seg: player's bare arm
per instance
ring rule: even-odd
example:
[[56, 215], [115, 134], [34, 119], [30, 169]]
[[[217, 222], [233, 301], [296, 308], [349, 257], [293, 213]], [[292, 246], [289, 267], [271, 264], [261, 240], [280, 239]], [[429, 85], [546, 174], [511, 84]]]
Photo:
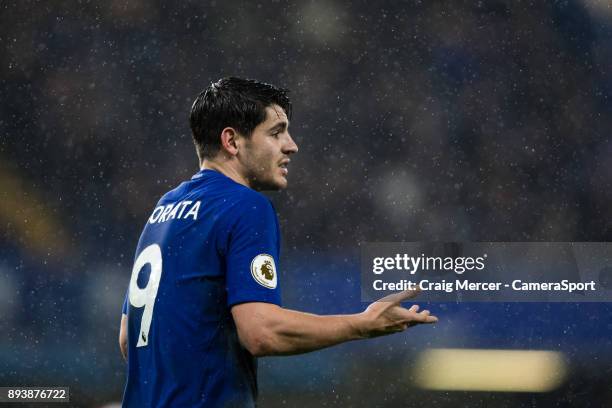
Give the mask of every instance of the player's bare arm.
[[127, 314], [122, 314], [120, 326], [119, 337], [119, 345], [122, 356], [127, 361], [128, 340], [127, 335]]
[[331, 346], [348, 341], [386, 335], [401, 332], [412, 326], [419, 324], [435, 323], [438, 319], [427, 310], [420, 312], [418, 306], [414, 305], [408, 309], [401, 306], [401, 302], [412, 298], [417, 295], [417, 291], [404, 291], [374, 302], [363, 312], [358, 314], [326, 316], [305, 313], [282, 308], [276, 305], [256, 302], [239, 304], [232, 308], [232, 314], [236, 324], [240, 340], [244, 347], [255, 356], [299, 354]]

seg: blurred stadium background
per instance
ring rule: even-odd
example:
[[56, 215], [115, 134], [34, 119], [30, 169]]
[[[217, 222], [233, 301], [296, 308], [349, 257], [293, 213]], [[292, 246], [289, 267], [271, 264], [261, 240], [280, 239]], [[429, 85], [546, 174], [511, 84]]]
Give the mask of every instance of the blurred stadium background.
[[[301, 149], [291, 164], [290, 190], [271, 195], [280, 216], [284, 238], [283, 289], [285, 306], [319, 313], [343, 313], [361, 310], [358, 265], [360, 241], [612, 241], [612, 2], [608, 0], [541, 1], [287, 2], [175, 2], [114, 0], [110, 1], [1, 1], [0, 16], [0, 385], [54, 385], [71, 387], [74, 406], [98, 407], [121, 398], [125, 370], [116, 345], [120, 311], [141, 226], [161, 194], [198, 170], [186, 117], [194, 96], [212, 80], [229, 75], [252, 77], [292, 88], [295, 111], [291, 130]], [[612, 306], [603, 303], [581, 304], [426, 304], [442, 318], [436, 327], [420, 327], [406, 334], [346, 345], [308, 355], [260, 360], [261, 406], [268, 407], [326, 406], [331, 407], [595, 407], [612, 406]]]

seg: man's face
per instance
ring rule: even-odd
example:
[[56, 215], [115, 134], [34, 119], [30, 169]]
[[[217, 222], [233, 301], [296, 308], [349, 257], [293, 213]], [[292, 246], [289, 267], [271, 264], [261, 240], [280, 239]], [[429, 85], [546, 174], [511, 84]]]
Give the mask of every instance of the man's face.
[[266, 119], [255, 128], [250, 138], [243, 138], [243, 147], [238, 154], [238, 158], [242, 164], [248, 182], [251, 188], [259, 191], [264, 190], [277, 190], [287, 188], [287, 178], [288, 172], [289, 156], [298, 151], [298, 147], [291, 137], [288, 131], [289, 121], [284, 111], [279, 105], [272, 105], [266, 108]]

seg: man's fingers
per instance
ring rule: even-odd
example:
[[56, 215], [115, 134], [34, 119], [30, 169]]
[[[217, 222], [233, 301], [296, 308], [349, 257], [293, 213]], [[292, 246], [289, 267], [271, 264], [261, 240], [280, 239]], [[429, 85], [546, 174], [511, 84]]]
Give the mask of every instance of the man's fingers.
[[406, 300], [416, 297], [419, 294], [420, 290], [417, 286], [417, 288], [413, 290], [406, 290], [389, 295], [378, 300], [378, 302], [387, 302], [394, 303], [398, 304]]
[[418, 305], [414, 305], [408, 309], [403, 309], [403, 312], [401, 314], [404, 321], [411, 325], [423, 323], [434, 323], [438, 321], [438, 317], [431, 315], [430, 310], [424, 310], [419, 313], [416, 313], [419, 309]]
[[420, 313], [417, 313], [415, 317], [414, 321], [421, 323], [434, 323], [438, 321], [438, 317], [431, 315], [429, 310], [424, 310]]

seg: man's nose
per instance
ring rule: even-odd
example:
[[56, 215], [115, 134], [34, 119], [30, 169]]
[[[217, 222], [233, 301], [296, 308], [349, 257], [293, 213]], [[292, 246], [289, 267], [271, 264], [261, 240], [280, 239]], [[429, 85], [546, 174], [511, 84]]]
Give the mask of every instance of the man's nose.
[[284, 144], [283, 147], [283, 153], [290, 154], [297, 153], [298, 151], [298, 146], [289, 134], [287, 134], [287, 139]]

